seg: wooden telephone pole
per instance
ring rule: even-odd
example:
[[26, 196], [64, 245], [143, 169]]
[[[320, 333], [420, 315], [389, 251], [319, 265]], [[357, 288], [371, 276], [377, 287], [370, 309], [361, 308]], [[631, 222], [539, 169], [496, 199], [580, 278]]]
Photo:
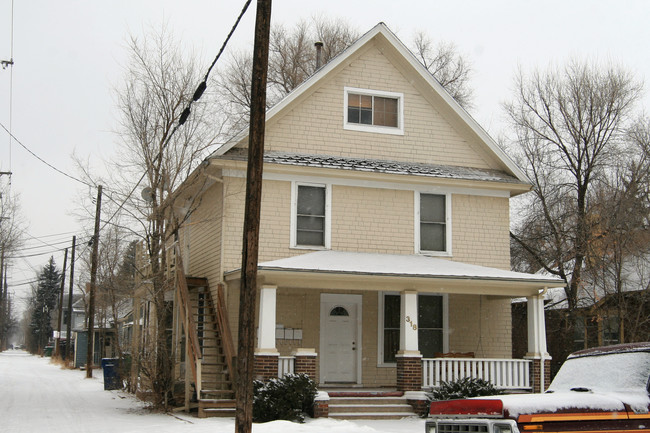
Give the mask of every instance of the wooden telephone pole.
[[62, 323], [62, 316], [64, 295], [65, 283], [65, 276], [67, 264], [68, 251], [67, 247], [65, 250], [63, 266], [61, 276], [61, 283], [60, 296], [58, 305], [57, 336], [55, 340], [55, 348], [54, 357], [60, 357], [60, 347]]
[[66, 332], [66, 338], [65, 359], [68, 360], [71, 353], [71, 343], [72, 321], [73, 290], [74, 282], [75, 249], [76, 247], [76, 236], [73, 236], [72, 240], [71, 253], [70, 280], [69, 285], [68, 314]]
[[91, 264], [91, 278], [89, 288], [88, 326], [88, 341], [86, 365], [86, 378], [92, 378], [93, 359], [94, 349], [94, 310], [98, 259], [99, 233], [101, 206], [102, 187], [100, 184], [98, 187], [94, 233], [92, 241], [93, 251], [92, 249]]
[[249, 133], [247, 179], [242, 256], [242, 265], [240, 291], [238, 352], [238, 377], [236, 389], [236, 416], [235, 433], [250, 433], [252, 428], [253, 379], [254, 369], [255, 317], [260, 216], [264, 145], [267, 73], [271, 11], [271, 0], [257, 0], [251, 95], [251, 108]]

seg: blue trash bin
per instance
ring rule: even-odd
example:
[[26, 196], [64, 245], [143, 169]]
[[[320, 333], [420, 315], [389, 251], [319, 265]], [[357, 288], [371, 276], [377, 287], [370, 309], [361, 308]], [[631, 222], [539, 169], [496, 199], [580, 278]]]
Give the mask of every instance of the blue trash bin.
[[115, 358], [103, 358], [101, 362], [101, 366], [103, 370], [104, 384], [104, 390], [114, 390], [122, 388], [122, 383], [119, 370], [119, 359]]

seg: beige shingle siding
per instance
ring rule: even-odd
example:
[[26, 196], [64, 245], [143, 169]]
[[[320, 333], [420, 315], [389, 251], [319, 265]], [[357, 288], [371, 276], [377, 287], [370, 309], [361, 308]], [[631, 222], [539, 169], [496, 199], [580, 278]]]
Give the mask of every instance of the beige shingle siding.
[[188, 275], [204, 277], [215, 283], [219, 281], [220, 258], [222, 201], [222, 188], [221, 184], [215, 184], [206, 191], [202, 198], [201, 204], [193, 213], [181, 233], [184, 238], [182, 245], [189, 246], [190, 256]]
[[335, 185], [332, 189], [332, 250], [400, 254], [413, 254], [413, 192], [408, 191], [340, 186]]
[[512, 357], [511, 344], [511, 326], [510, 299], [496, 298], [487, 296], [461, 295], [449, 295], [449, 343], [450, 351], [457, 352], [475, 352], [476, 357], [491, 358], [508, 358]]
[[[372, 48], [352, 60], [349, 66], [317, 87], [307, 100], [297, 103], [294, 108], [267, 128], [265, 149], [269, 151], [322, 154], [344, 156], [465, 166], [484, 168], [500, 168], [478, 145], [463, 138], [382, 53], [376, 48]], [[367, 89], [404, 93], [404, 116], [405, 132], [403, 136], [343, 130], [344, 90], [345, 86]]]
[[463, 195], [455, 194], [452, 199], [453, 259], [462, 262], [510, 270], [509, 229], [509, 202], [508, 198]]

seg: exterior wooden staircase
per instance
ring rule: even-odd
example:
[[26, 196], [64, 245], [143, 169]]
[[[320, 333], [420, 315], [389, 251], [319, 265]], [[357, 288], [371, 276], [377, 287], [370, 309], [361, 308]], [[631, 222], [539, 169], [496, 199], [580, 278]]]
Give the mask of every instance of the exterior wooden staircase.
[[[235, 416], [235, 398], [233, 386], [234, 368], [233, 364], [234, 350], [226, 312], [223, 286], [219, 285], [217, 289], [217, 302], [215, 303], [206, 278], [185, 277], [179, 253], [177, 250], [177, 274], [181, 314], [186, 342], [186, 365], [190, 364], [195, 396], [198, 401], [198, 417], [217, 416]], [[186, 393], [186, 409], [190, 406], [189, 402], [190, 396]]]

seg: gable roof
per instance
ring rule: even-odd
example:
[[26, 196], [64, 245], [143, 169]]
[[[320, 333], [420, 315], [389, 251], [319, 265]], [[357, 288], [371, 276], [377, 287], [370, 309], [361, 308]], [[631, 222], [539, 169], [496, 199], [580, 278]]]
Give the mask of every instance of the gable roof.
[[[338, 68], [374, 39], [382, 40], [395, 50], [417, 75], [418, 79], [425, 83], [432, 93], [443, 101], [451, 115], [468, 127], [470, 131], [504, 167], [506, 172], [521, 182], [530, 183], [526, 175], [464, 108], [462, 108], [444, 88], [384, 23], [379, 23], [349, 47], [325, 65], [304, 82], [296, 88], [277, 104], [267, 111], [266, 116], [267, 123], [281, 113], [325, 77]], [[243, 140], [248, 136], [248, 128], [235, 137], [215, 150], [207, 159], [219, 158]]]

